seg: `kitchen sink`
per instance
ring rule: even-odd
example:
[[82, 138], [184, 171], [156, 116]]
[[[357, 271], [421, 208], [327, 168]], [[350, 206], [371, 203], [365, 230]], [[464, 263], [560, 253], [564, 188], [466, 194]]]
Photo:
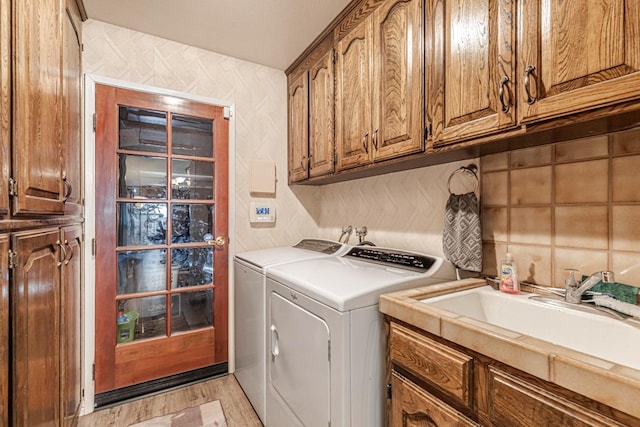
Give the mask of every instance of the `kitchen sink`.
[[420, 300], [425, 304], [518, 333], [539, 339], [615, 363], [640, 370], [640, 323], [635, 319], [618, 320], [595, 312], [589, 312], [593, 308], [582, 304], [573, 306], [564, 304], [551, 304], [545, 299], [530, 298], [531, 294], [510, 295], [499, 292], [488, 286], [475, 288]]

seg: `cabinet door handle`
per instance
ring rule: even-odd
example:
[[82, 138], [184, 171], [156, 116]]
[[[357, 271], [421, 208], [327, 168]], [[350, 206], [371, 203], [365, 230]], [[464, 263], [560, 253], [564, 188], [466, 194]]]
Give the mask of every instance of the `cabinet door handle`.
[[73, 189], [71, 185], [68, 181], [68, 180], [66, 176], [63, 177], [63, 182], [65, 187], [65, 191], [64, 196], [62, 201], [65, 203], [71, 194]]
[[64, 246], [60, 240], [57, 240], [56, 243], [60, 248], [62, 252], [63, 256], [62, 255], [62, 260], [57, 262], [57, 267], [63, 266], [62, 265], [64, 260], [65, 261], [67, 257], [67, 252]]
[[301, 166], [304, 172], [305, 171], [306, 173], [307, 169], [305, 165], [305, 162], [307, 158], [306, 156], [303, 156], [301, 160]]
[[526, 102], [529, 104], [533, 104], [536, 100], [536, 98], [531, 95], [530, 84], [530, 77], [534, 70], [535, 70], [535, 66], [531, 65], [528, 65], [525, 70], [524, 84], [524, 88], [527, 96]]
[[502, 106], [501, 111], [506, 114], [509, 110], [510, 106], [506, 103], [505, 102], [505, 95], [504, 97], [505, 88], [506, 84], [510, 81], [508, 77], [507, 76], [503, 76], [500, 82], [499, 93], [499, 99]]
[[362, 144], [366, 154], [368, 154], [368, 146], [367, 139], [369, 135], [369, 134], [367, 131], [363, 137], [362, 142]]
[[374, 131], [372, 139], [373, 145], [377, 152], [378, 149], [378, 144], [377, 137], [378, 133], [378, 129], [377, 127]]
[[74, 256], [74, 250], [72, 246], [68, 244], [68, 242], [69, 241], [65, 240], [64, 245], [68, 247], [69, 251], [69, 255], [67, 259], [66, 257], [63, 264], [68, 265], [70, 261]]

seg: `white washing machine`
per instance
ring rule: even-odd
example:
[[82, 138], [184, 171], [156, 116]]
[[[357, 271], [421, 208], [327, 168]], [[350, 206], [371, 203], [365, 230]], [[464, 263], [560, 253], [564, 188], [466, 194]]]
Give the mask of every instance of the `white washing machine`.
[[265, 324], [266, 293], [265, 288], [265, 273], [270, 267], [285, 263], [345, 254], [350, 247], [344, 244], [332, 241], [315, 239], [305, 239], [293, 247], [281, 247], [252, 251], [236, 254], [234, 261], [235, 293], [234, 303], [235, 317], [234, 321], [235, 343], [235, 376], [262, 422], [266, 421], [265, 412], [266, 387], [265, 378], [265, 346], [267, 330]]
[[441, 258], [391, 249], [368, 247], [354, 247], [344, 256], [302, 261], [273, 267], [267, 271], [267, 322], [270, 337], [267, 342], [267, 427], [305, 426], [376, 427], [384, 425], [385, 391], [385, 338], [382, 315], [378, 310], [378, 296], [383, 293], [454, 280], [456, 276], [453, 265]]

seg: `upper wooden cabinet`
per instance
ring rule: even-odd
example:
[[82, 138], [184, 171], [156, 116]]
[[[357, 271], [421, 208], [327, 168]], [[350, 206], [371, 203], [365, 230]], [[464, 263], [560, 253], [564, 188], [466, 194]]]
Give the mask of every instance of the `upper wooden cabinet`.
[[426, 85], [428, 89], [426, 115], [426, 124], [435, 147], [499, 131], [516, 124], [515, 92], [515, 23], [513, 19], [515, 12], [515, 2], [508, 0], [489, 0], [481, 2], [470, 0], [426, 0], [426, 7]]
[[[67, 4], [60, 0], [42, 0], [38, 1], [13, 1], [13, 42], [13, 138], [12, 167], [13, 187], [13, 215], [42, 215], [80, 212], [80, 133], [79, 129], [80, 59], [79, 15], [75, 0]], [[64, 203], [68, 201], [78, 206], [67, 210]]]
[[[289, 100], [290, 140], [300, 141], [298, 134], [316, 134], [326, 131], [319, 140], [328, 141], [332, 127], [325, 123], [325, 115], [310, 106], [321, 99], [302, 101], [301, 96], [312, 96], [315, 75], [306, 67], [306, 76], [296, 72], [301, 64], [309, 63], [312, 52], [332, 34], [335, 58], [335, 170], [331, 168], [330, 143], [324, 143], [320, 164], [328, 167], [314, 176], [314, 143], [290, 147], [290, 182], [325, 183], [414, 167], [463, 159], [507, 149], [515, 143], [525, 147], [548, 142], [557, 135], [555, 127], [562, 127], [573, 137], [591, 134], [587, 126], [580, 128], [574, 124], [591, 122], [596, 132], [613, 131], [636, 125], [631, 113], [640, 107], [640, 70], [640, 3], [629, 0], [587, 0], [580, 2], [538, 0], [353, 0], [316, 41], [287, 71], [290, 85], [289, 93], [301, 98]], [[323, 73], [321, 79], [323, 100], [329, 100], [330, 84]], [[295, 80], [301, 92], [291, 91]], [[426, 156], [412, 155], [422, 153], [427, 143]], [[312, 121], [321, 118], [316, 129]], [[372, 167], [376, 161], [385, 168]], [[311, 179], [322, 175], [330, 175], [323, 179]]]
[[335, 148], [334, 121], [335, 112], [334, 95], [334, 50], [330, 49], [318, 61], [311, 66], [309, 74], [309, 177], [312, 178], [328, 174], [334, 172], [334, 152]]
[[520, 2], [519, 19], [518, 77], [520, 81], [519, 102], [521, 121], [527, 123], [640, 98], [640, 3], [633, 0], [589, 0], [578, 2], [527, 0]]
[[371, 119], [372, 39], [372, 16], [362, 21], [337, 43], [336, 72], [336, 147], [337, 170], [341, 170], [358, 166], [369, 163], [371, 159], [370, 151], [372, 134]]
[[309, 55], [308, 59], [293, 73], [289, 75], [288, 101], [289, 115], [289, 182], [292, 183], [332, 173], [334, 168], [334, 50], [326, 42]]
[[289, 81], [288, 96], [288, 126], [289, 130], [288, 135], [288, 142], [289, 182], [291, 183], [307, 179], [308, 177], [308, 124], [309, 120], [308, 109], [308, 72], [301, 72], [295, 79]]
[[374, 28], [373, 59], [374, 63], [373, 88], [373, 131], [372, 142], [374, 146], [373, 155], [374, 161], [387, 159], [424, 150], [424, 138], [423, 115], [424, 108], [423, 57], [423, 41], [424, 37], [423, 20], [423, 8], [424, 0], [386, 0], [374, 12]]
[[423, 59], [423, 0], [387, 0], [378, 5], [368, 17], [364, 18], [337, 42], [336, 79], [336, 135], [337, 169], [341, 170], [365, 165], [373, 161], [378, 161], [422, 151], [424, 147], [423, 130], [423, 106], [424, 88], [422, 79]]

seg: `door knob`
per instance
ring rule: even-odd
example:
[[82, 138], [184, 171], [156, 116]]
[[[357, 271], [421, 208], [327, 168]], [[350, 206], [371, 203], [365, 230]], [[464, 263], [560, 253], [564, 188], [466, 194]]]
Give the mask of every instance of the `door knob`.
[[212, 240], [210, 240], [206, 243], [212, 246], [224, 246], [226, 242], [226, 241], [225, 237], [221, 236], [219, 236]]

